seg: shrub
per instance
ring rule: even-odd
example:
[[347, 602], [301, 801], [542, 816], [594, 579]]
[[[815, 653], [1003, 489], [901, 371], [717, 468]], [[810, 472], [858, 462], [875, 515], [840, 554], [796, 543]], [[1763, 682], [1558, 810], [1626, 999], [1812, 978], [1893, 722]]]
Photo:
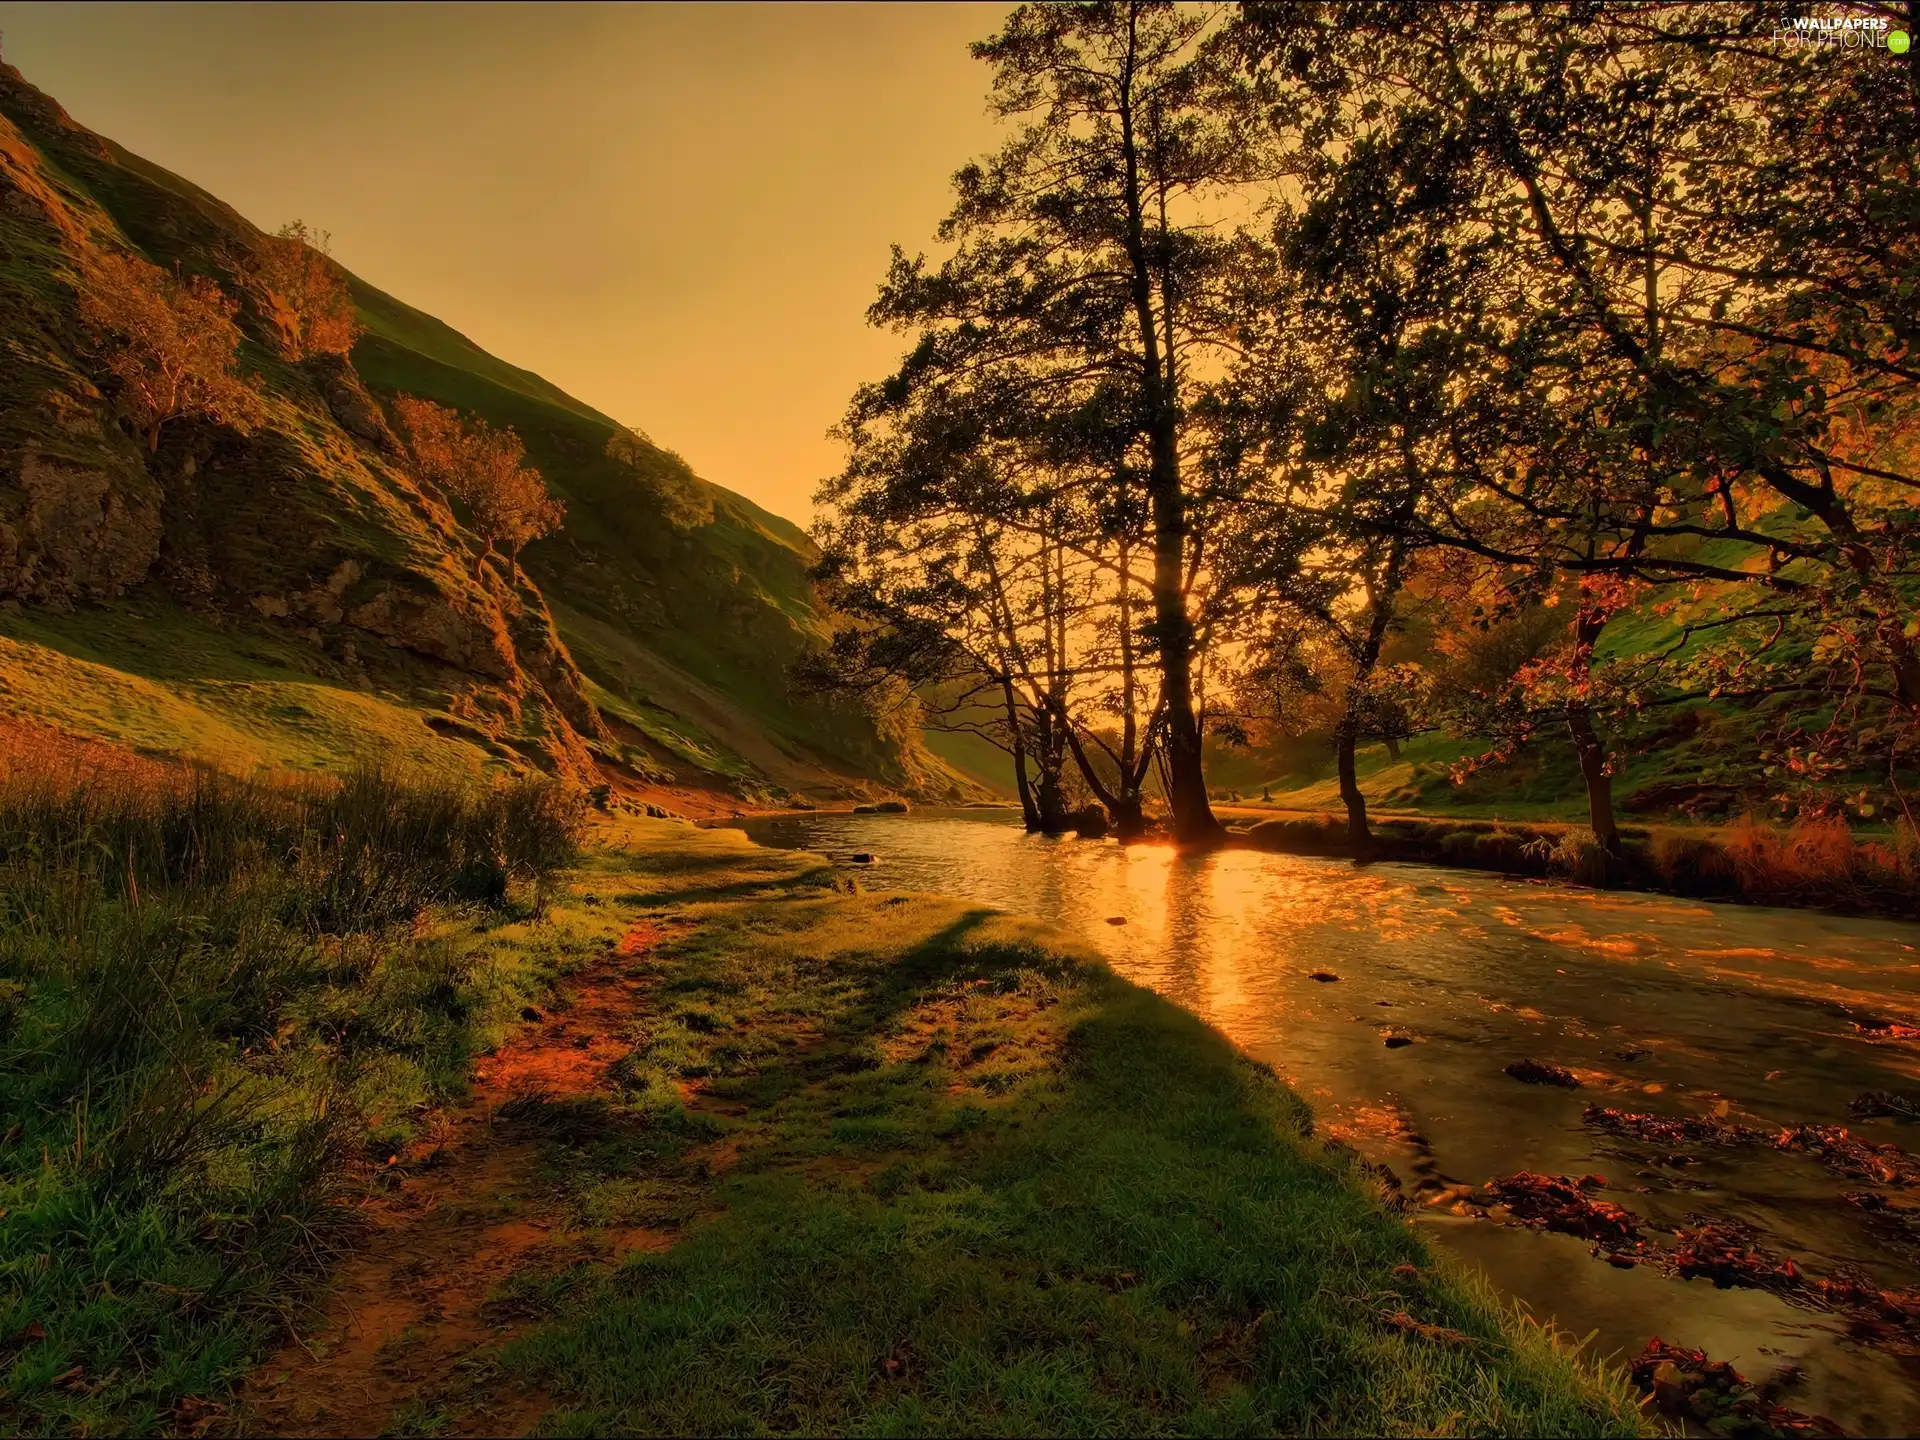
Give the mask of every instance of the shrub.
[[1544, 860], [1548, 870], [1579, 883], [1598, 886], [1606, 883], [1609, 871], [1609, 856], [1592, 829], [1580, 826], [1569, 826], [1556, 837], [1543, 835], [1524, 846], [1525, 853]]
[[1709, 895], [1731, 893], [1737, 889], [1737, 878], [1731, 858], [1722, 847], [1709, 838], [1678, 831], [1662, 831], [1655, 834], [1648, 846], [1647, 862], [1663, 886], [1685, 894]]
[[558, 529], [565, 517], [565, 504], [550, 494], [539, 471], [524, 464], [525, 446], [512, 429], [496, 430], [477, 417], [468, 421], [454, 411], [411, 396], [399, 396], [393, 405], [421, 476], [438, 484], [466, 506], [472, 528], [486, 544], [474, 563], [477, 578], [497, 545], [506, 549], [512, 570], [524, 545]]

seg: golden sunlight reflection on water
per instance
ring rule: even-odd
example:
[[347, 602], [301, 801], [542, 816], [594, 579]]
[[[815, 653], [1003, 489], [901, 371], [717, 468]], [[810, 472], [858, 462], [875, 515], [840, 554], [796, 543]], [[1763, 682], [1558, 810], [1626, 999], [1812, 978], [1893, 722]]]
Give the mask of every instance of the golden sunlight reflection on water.
[[[1920, 1047], [1875, 1023], [1920, 1021], [1914, 927], [1895, 922], [1607, 893], [1408, 865], [1367, 866], [1239, 849], [1184, 856], [1167, 847], [1027, 836], [1005, 812], [919, 812], [906, 816], [809, 815], [742, 822], [761, 843], [880, 858], [862, 881], [876, 887], [935, 891], [1056, 922], [1101, 949], [1120, 972], [1202, 1015], [1311, 1098], [1323, 1132], [1346, 1139], [1411, 1181], [1416, 1167], [1439, 1186], [1473, 1186], [1520, 1169], [1610, 1178], [1609, 1196], [1665, 1230], [1707, 1219], [1750, 1226], [1759, 1241], [1820, 1275], [1855, 1267], [1885, 1285], [1915, 1285], [1914, 1252], [1890, 1245], [1815, 1162], [1762, 1147], [1709, 1152], [1681, 1170], [1581, 1123], [1587, 1104], [1738, 1117], [1751, 1125], [1849, 1124], [1871, 1141], [1907, 1141], [1895, 1121], [1852, 1122], [1847, 1103], [1863, 1090], [1907, 1086], [1920, 1071]], [[1853, 1344], [1833, 1318], [1794, 1309], [1775, 1296], [1605, 1266], [1577, 1240], [1461, 1220], [1423, 1211], [1430, 1238], [1482, 1265], [1501, 1288], [1606, 1352], [1632, 1354], [1652, 1335], [1704, 1348], [1760, 1379], [1791, 1357], [1806, 1377], [1790, 1402], [1870, 1434], [1920, 1431], [1920, 1364]], [[1523, 1058], [1573, 1070], [1581, 1090], [1521, 1085], [1503, 1071]]]

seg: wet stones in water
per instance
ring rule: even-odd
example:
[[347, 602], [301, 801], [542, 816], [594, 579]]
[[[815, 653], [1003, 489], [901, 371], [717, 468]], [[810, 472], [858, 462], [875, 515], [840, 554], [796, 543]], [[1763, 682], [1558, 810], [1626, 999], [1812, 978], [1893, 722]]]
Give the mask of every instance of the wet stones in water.
[[1710, 1223], [1693, 1230], [1676, 1231], [1679, 1244], [1670, 1257], [1674, 1273], [1682, 1279], [1709, 1278], [1718, 1289], [1743, 1288], [1788, 1291], [1800, 1288], [1805, 1278], [1790, 1257], [1778, 1257], [1757, 1246], [1745, 1231], [1730, 1224]]
[[850, 863], [865, 865], [877, 864], [878, 858], [873, 852], [862, 852], [855, 852], [849, 856]]
[[1317, 970], [1309, 973], [1309, 978], [1320, 983], [1334, 983], [1339, 981], [1341, 977], [1331, 971]]
[[1889, 1117], [1910, 1120], [1920, 1120], [1920, 1092], [1874, 1090], [1864, 1092], [1849, 1103], [1849, 1111], [1862, 1118]]
[[1800, 1126], [1783, 1130], [1774, 1141], [1775, 1148], [1809, 1155], [1843, 1176], [1907, 1188], [1920, 1187], [1920, 1160], [1892, 1144], [1873, 1145], [1854, 1137], [1847, 1128], [1832, 1126]]
[[1398, 1034], [1389, 1034], [1384, 1037], [1384, 1046], [1389, 1049], [1395, 1049], [1410, 1046], [1415, 1043], [1412, 1037]]
[[1656, 1409], [1670, 1420], [1689, 1420], [1713, 1433], [1762, 1437], [1841, 1435], [1845, 1432], [1825, 1417], [1802, 1414], [1779, 1405], [1771, 1396], [1772, 1385], [1755, 1386], [1725, 1362], [1713, 1361], [1703, 1352], [1672, 1345], [1655, 1336], [1630, 1365], [1630, 1375], [1637, 1387], [1652, 1397]]
[[1611, 1202], [1593, 1198], [1588, 1192], [1604, 1187], [1604, 1177], [1588, 1175], [1575, 1179], [1524, 1171], [1488, 1181], [1486, 1203], [1505, 1208], [1513, 1219], [1524, 1225], [1588, 1239], [1606, 1246], [1634, 1248], [1639, 1236], [1640, 1217]]
[[1583, 1114], [1583, 1124], [1609, 1133], [1662, 1146], [1701, 1144], [1733, 1146], [1759, 1144], [1771, 1138], [1762, 1131], [1727, 1121], [1696, 1117], [1679, 1117], [1627, 1112], [1591, 1104]]
[[1580, 1088], [1580, 1082], [1572, 1072], [1561, 1067], [1528, 1059], [1524, 1059], [1505, 1066], [1504, 1073], [1513, 1078], [1527, 1084], [1552, 1086], [1570, 1089]]
[[1649, 1055], [1652, 1051], [1645, 1048], [1619, 1050], [1612, 1052], [1615, 1058], [1624, 1062], [1631, 1063]]
[[1895, 1021], [1887, 1018], [1872, 1016], [1852, 1021], [1853, 1028], [1859, 1033], [1871, 1039], [1911, 1040], [1920, 1037], [1920, 1026]]

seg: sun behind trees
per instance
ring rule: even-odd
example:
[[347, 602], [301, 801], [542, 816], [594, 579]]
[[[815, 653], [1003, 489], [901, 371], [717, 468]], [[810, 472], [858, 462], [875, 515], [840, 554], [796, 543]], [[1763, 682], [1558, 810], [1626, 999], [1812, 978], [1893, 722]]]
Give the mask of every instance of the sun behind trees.
[[392, 404], [421, 476], [440, 486], [466, 507], [471, 527], [485, 544], [474, 561], [475, 578], [483, 576], [487, 560], [498, 546], [507, 553], [510, 578], [518, 578], [517, 555], [526, 544], [559, 529], [565, 514], [564, 503], [550, 494], [539, 471], [524, 464], [525, 446], [512, 429], [496, 430], [477, 417], [467, 420], [457, 412], [416, 397], [401, 395]]
[[1628, 740], [1690, 715], [1739, 731], [1745, 802], [1803, 814], [1903, 815], [1920, 756], [1920, 581], [1912, 494], [1920, 488], [1920, 376], [1912, 366], [1920, 269], [1920, 74], [1909, 59], [1778, 41], [1765, 5], [1422, 6], [1102, 4], [1022, 7], [975, 49], [1012, 133], [1002, 150], [960, 170], [935, 259], [897, 252], [869, 318], [911, 337], [896, 373], [856, 394], [843, 427], [851, 461], [821, 492], [822, 576], [855, 618], [815, 669], [849, 688], [906, 687], [937, 723], [974, 730], [1008, 750], [1031, 813], [1070, 761], [1115, 816], [1139, 809], [1139, 779], [1156, 778], [1178, 838], [1213, 834], [1200, 747], [1313, 730], [1331, 748], [1355, 848], [1371, 838], [1355, 750], [1428, 733], [1491, 744], [1458, 778], [1563, 736], [1602, 853], [1621, 846], [1614, 791]]
[[236, 367], [241, 335], [233, 320], [238, 308], [209, 277], [173, 275], [135, 256], [106, 250], [89, 261], [79, 288], [79, 315], [94, 338], [105, 369], [117, 385], [115, 407], [140, 433], [150, 453], [158, 450], [163, 428], [171, 421], [188, 416], [209, 419], [246, 434], [262, 414], [260, 398]]

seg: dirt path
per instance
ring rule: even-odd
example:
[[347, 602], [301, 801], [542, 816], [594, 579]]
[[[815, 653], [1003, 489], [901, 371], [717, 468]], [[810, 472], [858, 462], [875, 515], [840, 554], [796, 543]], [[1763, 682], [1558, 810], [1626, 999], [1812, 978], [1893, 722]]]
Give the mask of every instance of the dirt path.
[[631, 1050], [633, 1026], [647, 1014], [647, 995], [633, 962], [670, 933], [642, 920], [601, 960], [561, 982], [548, 1012], [526, 1011], [527, 1028], [510, 1044], [479, 1061], [469, 1099], [440, 1115], [429, 1134], [390, 1161], [363, 1207], [369, 1228], [353, 1254], [335, 1269], [325, 1317], [289, 1342], [258, 1371], [234, 1411], [235, 1433], [358, 1436], [427, 1429], [454, 1434], [521, 1434], [532, 1427], [546, 1407], [545, 1397], [506, 1380], [490, 1357], [523, 1323], [491, 1297], [513, 1273], [672, 1245], [674, 1234], [633, 1226], [597, 1228], [572, 1224], [556, 1187], [542, 1182], [538, 1133], [515, 1121], [516, 1108], [585, 1097], [610, 1088], [609, 1069]]

